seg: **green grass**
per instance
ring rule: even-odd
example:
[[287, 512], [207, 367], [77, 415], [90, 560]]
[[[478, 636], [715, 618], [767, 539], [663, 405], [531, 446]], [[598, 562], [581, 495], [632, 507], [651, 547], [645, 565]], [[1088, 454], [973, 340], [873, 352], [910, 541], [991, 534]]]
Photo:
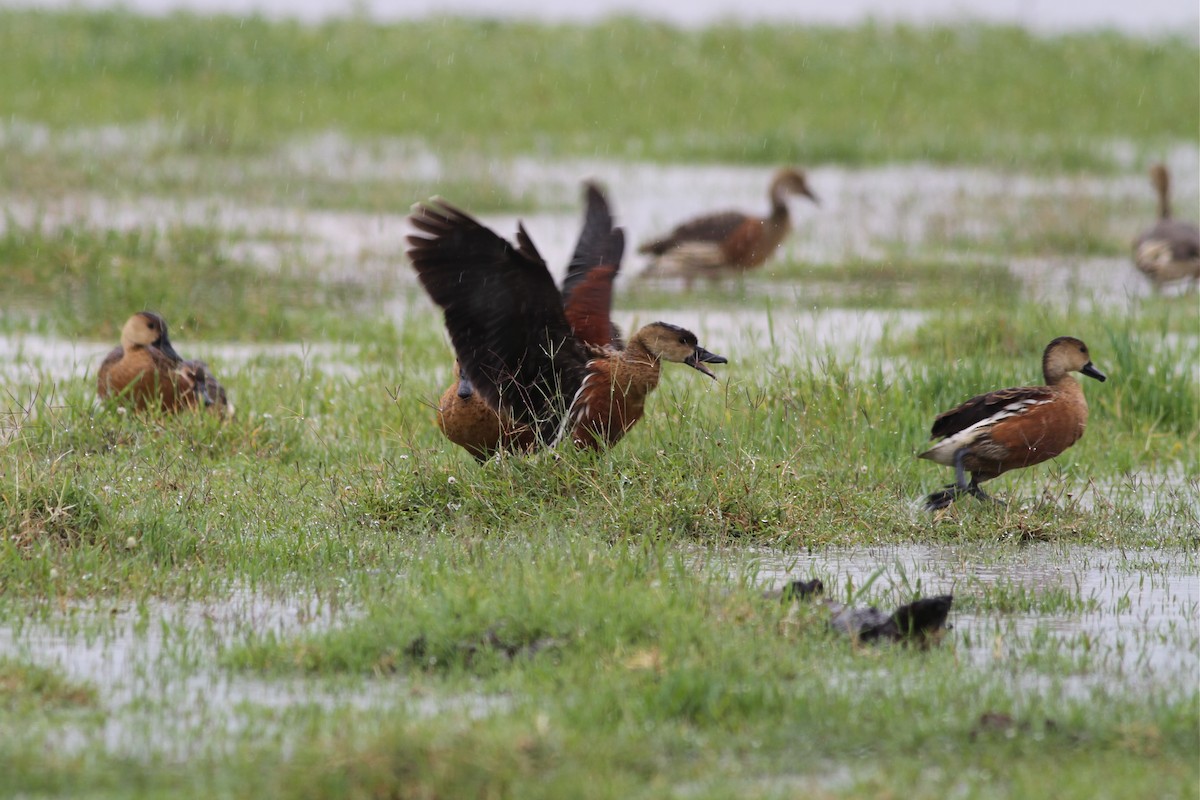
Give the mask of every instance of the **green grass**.
[[[1020, 255], [1056, 260], [1125, 253], [1124, 205], [1087, 187], [1125, 140], [1140, 159], [1197, 139], [1196, 46], [1097, 33], [1040, 38], [1007, 28], [726, 28], [691, 32], [621, 19], [587, 27], [456, 21], [374, 25], [358, 18], [315, 26], [250, 19], [0, 10], [0, 111], [13, 129], [0, 164], [15, 209], [0, 238], [0, 329], [23, 354], [0, 354], [0, 796], [179, 797], [1027, 797], [1193, 797], [1200, 776], [1194, 580], [1200, 515], [1200, 360], [1194, 296], [1110, 300], [1081, 276], [1063, 298], [1035, 299], [1008, 263]], [[263, 204], [349, 211], [365, 223], [436, 191], [480, 213], [568, 202], [510, 187], [511, 155], [771, 163], [930, 161], [1085, 176], [1027, 196], [966, 195], [871, 238], [873, 257], [811, 264], [780, 259], [740, 283], [684, 294], [636, 283], [616, 299], [619, 318], [700, 314], [730, 360], [717, 383], [669, 364], [644, 420], [613, 450], [475, 462], [438, 435], [431, 406], [452, 376], [442, 321], [411, 283], [398, 251], [341, 264], [318, 237], [274, 230], [253, 216]], [[1056, 460], [988, 483], [1007, 507], [964, 500], [937, 517], [919, 511], [920, 497], [951, 479], [949, 470], [917, 459], [934, 414], [983, 390], [1039, 382], [1041, 348], [1063, 333], [1086, 339], [1107, 383], [1083, 382], [1092, 413], [1084, 439]], [[115, 344], [123, 319], [143, 306], [163, 312], [184, 355], [199, 350], [228, 389], [238, 415], [134, 416], [95, 402], [92, 346], [67, 370], [30, 333]], [[954, 592], [953, 630], [933, 649], [859, 646], [829, 630], [823, 604], [768, 602], [762, 590], [815, 575], [834, 600], [892, 608], [919, 595]], [[219, 222], [109, 230], [104, 222], [59, 224], [56, 202], [83, 194], [122, 198], [223, 197], [245, 206], [245, 226], [222, 230]], [[885, 329], [879, 344], [821, 344], [871, 338], [854, 330], [806, 332], [818, 309], [875, 312]], [[443, 181], [392, 172], [411, 152], [438, 157]], [[52, 128], [46, 148], [25, 122]], [[31, 206], [45, 222], [17, 224]], [[115, 146], [94, 128], [116, 125]]]
[[71, 682], [58, 671], [32, 665], [25, 662], [9, 658], [0, 658], [0, 708], [11, 714], [33, 711], [38, 713], [59, 710], [85, 709], [94, 707], [97, 702], [97, 691], [93, 686]]
[[271, 271], [229, 254], [242, 237], [221, 235], [208, 228], [188, 227], [129, 231], [99, 230], [83, 225], [55, 228], [9, 224], [0, 236], [0, 273], [5, 277], [7, 310], [19, 312], [7, 323], [18, 328], [31, 319], [41, 329], [67, 336], [120, 340], [120, 330], [129, 314], [142, 309], [155, 309], [166, 316], [177, 342], [194, 336], [229, 341], [344, 339], [362, 334], [355, 316], [373, 305], [370, 299], [391, 284], [388, 277], [371, 276], [354, 280], [323, 281], [310, 269], [296, 270], [289, 263], [287, 242], [275, 243], [284, 253], [280, 269]]
[[1105, 32], [1044, 37], [1005, 27], [917, 28], [868, 24], [849, 29], [753, 26], [690, 31], [619, 18], [591, 26], [540, 26], [523, 23], [448, 19], [380, 25], [352, 18], [312, 26], [252, 18], [139, 17], [126, 12], [47, 12], [7, 10], [0, 13], [0, 116], [68, 128], [150, 121], [183, 128], [182, 144], [200, 153], [256, 152], [286, 136], [335, 129], [357, 136], [413, 137], [433, 143], [437, 152], [523, 153], [769, 163], [857, 163], [912, 159], [1076, 169], [1111, 166], [1110, 141], [1127, 140], [1148, 155], [1175, 141], [1197, 141], [1199, 53], [1186, 39], [1140, 40]]

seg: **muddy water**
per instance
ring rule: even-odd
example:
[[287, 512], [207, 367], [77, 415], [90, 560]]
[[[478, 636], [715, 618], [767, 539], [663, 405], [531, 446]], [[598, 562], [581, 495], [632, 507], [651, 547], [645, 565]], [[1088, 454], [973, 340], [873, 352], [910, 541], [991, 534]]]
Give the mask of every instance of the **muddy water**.
[[[115, 343], [63, 339], [32, 334], [0, 334], [0, 382], [10, 386], [17, 384], [35, 386], [44, 380], [58, 380], [74, 378], [92, 381], [100, 364]], [[355, 359], [358, 348], [350, 345], [293, 343], [271, 344], [221, 344], [206, 343], [186, 346], [187, 357], [207, 360], [226, 369], [235, 369], [255, 358], [262, 357], [300, 359], [332, 375], [355, 374], [346, 361]]]
[[[1113, 693], [1159, 687], [1183, 697], [1195, 692], [1200, 678], [1200, 579], [1195, 555], [1147, 550], [1126, 552], [1036, 544], [1017, 549], [986, 551], [978, 547], [896, 546], [862, 549], [832, 549], [791, 554], [763, 551], [716, 556], [714, 561], [737, 574], [747, 574], [765, 588], [779, 588], [791, 579], [820, 576], [832, 598], [843, 601], [870, 582], [869, 596], [882, 608], [908, 602], [916, 595], [954, 594], [957, 608], [950, 617], [954, 630], [946, 645], [956, 647], [964, 660], [982, 669], [1011, 672], [1015, 681], [1029, 690], [1041, 690], [1052, 684], [1075, 695], [1098, 689]], [[1042, 613], [989, 609], [989, 596], [1062, 596], [1065, 607]], [[1044, 644], [1045, 636], [1058, 642], [1074, 667], [1061, 673], [1040, 668], [1033, 657], [1055, 649]]]

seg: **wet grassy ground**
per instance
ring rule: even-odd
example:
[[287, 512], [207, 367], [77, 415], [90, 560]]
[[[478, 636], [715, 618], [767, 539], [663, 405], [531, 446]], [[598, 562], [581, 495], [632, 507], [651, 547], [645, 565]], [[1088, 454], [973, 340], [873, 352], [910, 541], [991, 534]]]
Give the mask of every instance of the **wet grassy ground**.
[[[794, 204], [799, 230], [779, 259], [759, 274], [682, 294], [673, 284], [623, 280], [615, 317], [625, 327], [659, 317], [687, 324], [730, 361], [718, 383], [670, 366], [643, 422], [611, 453], [477, 464], [439, 439], [429, 407], [451, 376], [445, 334], [402, 262], [403, 209], [433, 190], [481, 213], [507, 235], [520, 212], [544, 253], [561, 269], [578, 223], [578, 179], [601, 177], [634, 242], [695, 208], [761, 207], [768, 169], [500, 157], [455, 149], [475, 141], [466, 95], [443, 94], [448, 140], [437, 127], [385, 132], [419, 139], [374, 139], [372, 104], [397, 89], [368, 79], [367, 46], [423, 34], [436, 54], [498, 47], [484, 32], [522, 33], [550, 55], [561, 41], [659, 42], [662, 49], [798, 46], [812, 31], [680, 32], [622, 22], [580, 31], [466, 23], [377, 29], [351, 22], [327, 27], [5, 13], [3, 57], [29, 85], [57, 73], [58, 100], [40, 105], [9, 93], [2, 164], [10, 179], [0, 251], [0, 528], [0, 793], [110, 797], [700, 797], [879, 796], [1060, 797], [1195, 796], [1200, 730], [1197, 527], [1200, 523], [1200, 315], [1195, 294], [1152, 294], [1126, 260], [1127, 242], [1154, 212], [1142, 165], [1112, 157], [1111, 138], [1172, 158], [1180, 216], [1197, 216], [1195, 128], [1174, 132], [1158, 99], [1194, 92], [1194, 47], [1098, 36], [1035, 40], [1013, 31], [842, 30], [843, 45], [942, 44], [979, 70], [1000, 69], [1000, 44], [1019, 45], [1030, 65], [1090, 64], [1064, 73], [1077, 89], [1167, 82], [1140, 120], [1067, 105], [1054, 117], [1015, 101], [1011, 129], [990, 134], [963, 124], [953, 152], [926, 149], [931, 131], [913, 118], [886, 147], [865, 136], [840, 165], [804, 137], [770, 139], [788, 118], [715, 130], [713, 146], [680, 131], [641, 153], [688, 159], [776, 157], [747, 144], [762, 136], [811, 163], [821, 209]], [[1093, 413], [1085, 439], [1054, 462], [990, 483], [1007, 507], [966, 502], [937, 517], [918, 510], [920, 496], [950, 479], [948, 470], [916, 459], [934, 413], [981, 390], [1037, 381], [1041, 347], [1066, 333], [1084, 337], [1109, 382], [1084, 386]], [[94, 404], [94, 371], [128, 313], [146, 305], [166, 314], [181, 353], [205, 357], [231, 390], [238, 418], [137, 419]], [[955, 593], [954, 627], [935, 650], [859, 647], [827, 631], [823, 607], [763, 600], [762, 590], [815, 574], [838, 600], [894, 606], [920, 594]], [[204, 71], [188, 52], [220, 33], [237, 52], [243, 32], [305, 66], [295, 75], [277, 65], [248, 82], [251, 57]], [[897, 80], [917, 106], [956, 97], [967, 120], [998, 103], [984, 74], [939, 86]], [[554, 150], [594, 157], [595, 142], [555, 116]], [[304, 132], [278, 107], [296, 79], [312, 91]], [[173, 101], [234, 132], [218, 153], [190, 116], [172, 117]], [[972, 167], [861, 164], [915, 153]], [[540, 147], [513, 121], [496, 153]], [[814, 127], [832, 138], [843, 118], [827, 108]], [[656, 130], [632, 111], [612, 129]], [[504, 67], [483, 85], [512, 84]], [[110, 69], [82, 70], [86, 52]]]

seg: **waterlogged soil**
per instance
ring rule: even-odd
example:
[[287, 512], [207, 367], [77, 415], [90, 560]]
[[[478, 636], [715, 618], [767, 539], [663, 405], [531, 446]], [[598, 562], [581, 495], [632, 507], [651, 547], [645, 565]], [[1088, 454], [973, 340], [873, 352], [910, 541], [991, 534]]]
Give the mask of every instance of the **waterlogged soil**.
[[[771, 294], [771, 311], [675, 302], [616, 312], [616, 322], [628, 328], [662, 317], [694, 329], [711, 350], [747, 359], [769, 351], [783, 358], [846, 345], [868, 353], [882, 338], [914, 329], [930, 311], [812, 308], [804, 281], [771, 279], [778, 264], [834, 264], [857, 260], [934, 259], [972, 266], [1003, 264], [1033, 300], [1050, 301], [1086, 289], [1086, 301], [1121, 305], [1152, 292], [1126, 258], [1112, 254], [1066, 258], [1001, 252], [981, 246], [1037, 222], [1046, 207], [1068, 209], [1054, 224], [1086, 223], [1094, 235], [1124, 244], [1153, 219], [1153, 196], [1139, 167], [1119, 176], [1041, 177], [976, 169], [899, 165], [876, 168], [817, 167], [809, 175], [821, 203], [791, 202], [796, 231], [775, 263], [736, 289], [748, 297]], [[919, 594], [954, 593], [953, 627], [945, 641], [972, 669], [1005, 671], [1027, 695], [1040, 691], [1137, 693], [1153, 687], [1185, 699], [1200, 675], [1200, 585], [1196, 553], [1127, 552], [1037, 544], [984, 552], [978, 547], [915, 546], [789, 553], [752, 550], [698, 553], [698, 567], [749, 576], [765, 590], [794, 578], [821, 577], [834, 598], [845, 602], [866, 585], [870, 602], [900, 604]], [[60, 668], [72, 679], [95, 685], [106, 717], [98, 740], [111, 753], [186, 757], [222, 747], [222, 740], [259, 725], [284, 731], [280, 709], [405, 708], [414, 713], [487, 714], [504, 709], [504, 700], [474, 696], [428, 699], [410, 697], [402, 679], [356, 680], [253, 678], [218, 666], [220, 650], [250, 631], [291, 636], [342, 624], [353, 612], [299, 596], [272, 600], [239, 588], [220, 601], [66, 609], [48, 621], [11, 621], [0, 627], [0, 654]], [[256, 206], [220, 196], [122, 196], [70, 193], [56, 197], [7, 197], [4, 224], [136, 228], [185, 224], [211, 226], [236, 235], [230, 253], [268, 274], [285, 263], [339, 281], [385, 271], [403, 276], [402, 295], [384, 303], [391, 317], [410, 313], [414, 284], [403, 257], [408, 226], [403, 214]], [[693, 214], [727, 208], [764, 212], [770, 169], [517, 159], [482, 165], [488, 176], [520, 195], [538, 197], [539, 210], [520, 216], [556, 275], [564, 270], [580, 224], [579, 180], [593, 177], [605, 183], [631, 246]], [[426, 148], [403, 142], [360, 147], [332, 135], [293, 143], [272, 156], [251, 158], [240, 167], [276, 175], [360, 180], [415, 175], [434, 182], [458, 172]], [[68, 379], [90, 380], [112, 344], [10, 333], [0, 336], [0, 384], [28, 386]], [[227, 345], [204, 342], [185, 351], [233, 370], [259, 356], [302, 359], [331, 374], [354, 373], [358, 349], [328, 344]], [[78, 133], [73, 140], [10, 126], [2, 133], [5, 148], [99, 147], [108, 157], [136, 159], [139, 132], [121, 129]], [[1195, 216], [1200, 185], [1197, 151], [1187, 148], [1170, 153], [1179, 216]], [[34, 731], [51, 747], [85, 749], [98, 741], [96, 733], [82, 726], [66, 736], [61, 728]], [[480, 214], [484, 221], [508, 237], [516, 230], [517, 214]], [[628, 255], [621, 285], [635, 292], [641, 259]], [[182, 159], [156, 161], [156, 169], [183, 171], [205, 167]], [[656, 281], [655, 291], [680, 291], [678, 283]]]
[[[58, 134], [36, 126], [12, 123], [0, 129], [0, 145], [14, 156], [67, 154], [99, 161], [122, 176], [138, 170], [175, 188], [170, 196], [121, 191], [52, 193], [6, 197], [6, 224], [54, 226], [77, 224], [123, 229], [181, 224], [210, 226], [239, 236], [230, 251], [267, 270], [300, 263], [338, 280], [370, 277], [378, 270], [413, 280], [404, 259], [407, 206], [426, 197], [397, 197], [397, 213], [329, 211], [303, 207], [306, 182], [416, 181], [432, 185], [473, 179], [504, 187], [515, 197], [533, 197], [541, 209], [523, 214], [479, 214], [482, 220], [504, 236], [512, 236], [522, 220], [554, 273], [564, 272], [580, 226], [580, 181], [593, 178], [605, 185], [629, 245], [620, 285], [627, 285], [647, 265], [633, 248], [696, 214], [732, 209], [765, 214], [771, 169], [713, 165], [669, 165], [589, 160], [447, 158], [419, 143], [403, 140], [353, 142], [335, 134], [295, 140], [263, 155], [205, 160], [177, 150], [179, 133], [160, 126], [93, 129]], [[1140, 161], [1129, 155], [1129, 172], [1113, 176], [1046, 176], [981, 169], [912, 164], [859, 168], [808, 164], [809, 177], [820, 202], [790, 201], [795, 231], [775, 259], [757, 274], [770, 278], [780, 264], [829, 264], [934, 258], [964, 266], [1006, 264], [1037, 298], [1059, 291], [1066, 274], [1106, 301], [1125, 301], [1152, 291], [1124, 257], [1026, 258], [1003, 247], [1003, 240], [1082, 231], [1120, 252], [1154, 219], [1154, 199]], [[261, 206], [213, 192], [221, 174], [254, 175], [295, 186], [295, 206]], [[1189, 145], [1169, 150], [1176, 216], [1194, 219], [1200, 204], [1200, 152]], [[804, 293], [800, 285], [782, 294]]]
[[[1095, 691], [1112, 694], [1149, 692], [1186, 701], [1200, 672], [1200, 593], [1195, 555], [1147, 550], [1121, 553], [1095, 549], [1035, 545], [982, 552], [979, 547], [912, 546], [792, 553], [747, 549], [727, 553], [704, 551], [694, 557], [697, 571], [715, 570], [767, 590], [781, 588], [788, 580], [821, 577], [831, 599], [891, 608], [920, 595], [954, 594], [951, 628], [940, 646], [953, 649], [968, 668], [1008, 674], [1019, 697], [1051, 691], [1081, 698]], [[232, 590], [225, 599], [190, 603], [151, 602], [109, 607], [102, 602], [68, 609], [50, 621], [26, 621], [0, 626], [0, 657], [15, 657], [62, 671], [70, 680], [95, 686], [104, 722], [97, 727], [78, 724], [31, 731], [61, 754], [99, 746], [119, 756], [186, 758], [219, 753], [242, 736], [288, 739], [287, 709], [400, 712], [412, 715], [453, 714], [468, 718], [505, 711], [508, 699], [476, 694], [435, 695], [413, 692], [403, 677], [265, 678], [220, 667], [221, 648], [242, 641], [247, 634], [285, 638], [322, 631], [355, 618], [357, 610], [307, 594], [268, 599], [247, 590]]]
[[[977, 546], [962, 548], [913, 545], [864, 549], [831, 548], [809, 553], [759, 552], [728, 554], [733, 573], [749, 574], [766, 589], [780, 589], [791, 580], [820, 577], [833, 598], [843, 602], [866, 586], [869, 598], [891, 598], [874, 604], [887, 611], [920, 596], [953, 594], [952, 632], [943, 644], [954, 647], [963, 661], [979, 669], [1004, 670], [1028, 691], [1054, 684], [1080, 697], [1096, 687], [1111, 693], [1142, 692], [1155, 686], [1183, 699], [1194, 692], [1200, 669], [1200, 583], [1196, 555], [1152, 550], [1120, 552], [1039, 544], [1001, 552], [984, 552]], [[1041, 667], [1036, 661], [1044, 651], [1065, 653], [1067, 668]]]
[[412, 693], [404, 679], [370, 680], [264, 677], [221, 668], [219, 660], [222, 647], [243, 641], [247, 635], [288, 637], [318, 632], [353, 617], [355, 611], [303, 594], [271, 600], [248, 590], [232, 590], [224, 600], [187, 603], [153, 602], [105, 607], [103, 603], [71, 608], [52, 621], [0, 626], [0, 657], [13, 657], [61, 671], [70, 681], [95, 687], [104, 720], [98, 729], [81, 724], [30, 731], [45, 738], [47, 748], [64, 755], [100, 746], [111, 754], [140, 758], [193, 758], [235, 748], [240, 736], [270, 736], [288, 741], [288, 724], [282, 720], [286, 710], [312, 708], [325, 712], [348, 710], [384, 712], [394, 708], [416, 716], [456, 712], [468, 717], [491, 712], [506, 702], [501, 698], [468, 695], [437, 697]]

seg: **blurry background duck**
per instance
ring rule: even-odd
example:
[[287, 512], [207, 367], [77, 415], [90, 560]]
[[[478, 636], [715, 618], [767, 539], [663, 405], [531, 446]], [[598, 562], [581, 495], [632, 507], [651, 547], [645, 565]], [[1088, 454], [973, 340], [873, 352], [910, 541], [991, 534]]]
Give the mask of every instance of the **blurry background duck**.
[[1200, 285], [1200, 229], [1194, 224], [1172, 218], [1170, 199], [1170, 180], [1168, 170], [1164, 164], [1156, 164], [1150, 170], [1151, 180], [1158, 196], [1158, 222], [1143, 232], [1134, 242], [1134, 259], [1136, 267], [1153, 281], [1157, 290], [1174, 281], [1191, 278], [1193, 291]]
[[[624, 233], [614, 222], [607, 199], [598, 185], [587, 181], [584, 185], [585, 212], [582, 229], [561, 288], [562, 308], [574, 335], [587, 346], [624, 348], [620, 333], [610, 320], [614, 279], [619, 272], [624, 248]], [[457, 359], [455, 365], [456, 380], [440, 397], [436, 418], [438, 427], [449, 440], [462, 447], [478, 460], [485, 461], [498, 451], [529, 451], [536, 445], [536, 436], [531, 426], [518, 424], [508, 415], [502, 416], [475, 391]]]
[[[936, 417], [930, 436], [942, 440], [918, 456], [955, 468], [956, 482], [928, 496], [925, 507], [929, 510], [945, 508], [964, 492], [986, 501], [993, 499], [979, 488], [979, 484], [1011, 470], [1031, 466], [1058, 456], [1083, 436], [1088, 416], [1088, 408], [1081, 386], [1069, 373], [1076, 370], [1103, 383], [1107, 377], [1092, 364], [1086, 344], [1077, 338], [1059, 337], [1050, 342], [1043, 354], [1044, 385], [1004, 389], [977, 396]], [[965, 474], [971, 472], [971, 483], [966, 483]]]
[[740, 273], [760, 266], [772, 256], [791, 230], [791, 221], [786, 199], [789, 194], [802, 195], [818, 205], [818, 199], [809, 187], [805, 172], [795, 168], [784, 168], [775, 173], [768, 191], [771, 211], [765, 218], [732, 211], [709, 214], [681, 223], [666, 236], [643, 243], [638, 252], [652, 257], [651, 266], [641, 274], [647, 277], [682, 276], [689, 290], [696, 277], [717, 278], [726, 273]]
[[[643, 415], [646, 396], [657, 386], [662, 360], [684, 363], [715, 379], [707, 364], [726, 363], [726, 359], [702, 348], [692, 332], [661, 321], [644, 326], [631, 336], [625, 348], [590, 343], [581, 329], [612, 330], [606, 313], [595, 306], [586, 326], [569, 320], [561, 296], [545, 264], [523, 226], [519, 225], [515, 246], [442, 199], [415, 205], [409, 221], [422, 235], [410, 235], [408, 255], [423, 287], [444, 313], [445, 324], [458, 357], [461, 372], [489, 407], [514, 423], [532, 429], [535, 447], [553, 446], [565, 438], [586, 449], [614, 445]], [[594, 270], [568, 288], [571, 298], [590, 282], [604, 283], [602, 269], [616, 269], [614, 263]]]
[[166, 320], [153, 311], [142, 311], [130, 317], [122, 328], [121, 343], [106, 356], [98, 371], [97, 390], [101, 399], [111, 399], [128, 404], [138, 411], [155, 408], [171, 414], [186, 408], [209, 408], [227, 417], [233, 415], [233, 406], [228, 403], [226, 392], [203, 361], [181, 359], [170, 341]]

